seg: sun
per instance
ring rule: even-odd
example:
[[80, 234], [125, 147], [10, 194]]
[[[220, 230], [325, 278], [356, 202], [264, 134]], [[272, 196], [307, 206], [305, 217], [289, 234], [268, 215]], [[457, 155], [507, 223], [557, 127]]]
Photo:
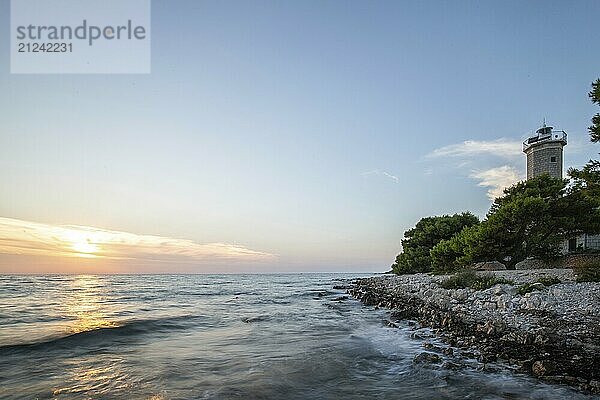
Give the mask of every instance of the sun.
[[74, 231], [70, 231], [67, 238], [68, 243], [70, 248], [77, 253], [79, 253], [75, 255], [82, 257], [94, 257], [94, 253], [97, 253], [100, 249], [85, 232]]
[[71, 247], [77, 252], [80, 253], [84, 253], [88, 254], [97, 252], [98, 251], [98, 247], [87, 239], [87, 240], [82, 241], [78, 242], [73, 242]]

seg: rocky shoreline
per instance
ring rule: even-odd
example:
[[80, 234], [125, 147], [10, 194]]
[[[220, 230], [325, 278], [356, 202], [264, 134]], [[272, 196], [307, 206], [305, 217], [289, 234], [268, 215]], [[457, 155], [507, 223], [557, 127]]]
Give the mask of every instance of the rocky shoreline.
[[[450, 346], [474, 352], [481, 363], [490, 363], [500, 361], [516, 366], [519, 371], [527, 373], [549, 382], [567, 384], [586, 392], [600, 394], [600, 283], [576, 283], [571, 269], [546, 269], [542, 270], [502, 271], [487, 272], [511, 281], [515, 284], [499, 284], [485, 290], [477, 291], [470, 289], [444, 289], [438, 284], [447, 277], [422, 274], [398, 276], [389, 275], [357, 279], [347, 293], [368, 305], [390, 308], [393, 318], [405, 320], [415, 320], [423, 327], [430, 327]], [[562, 282], [547, 287], [538, 283], [530, 293], [518, 294], [519, 285], [533, 283], [543, 277], [556, 277]]]

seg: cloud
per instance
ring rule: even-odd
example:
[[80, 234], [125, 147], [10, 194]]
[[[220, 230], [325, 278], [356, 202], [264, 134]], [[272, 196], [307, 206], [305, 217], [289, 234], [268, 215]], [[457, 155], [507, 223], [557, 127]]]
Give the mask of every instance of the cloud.
[[372, 176], [370, 175], [382, 176], [390, 179], [394, 181], [395, 183], [399, 183], [399, 178], [396, 176], [385, 171], [380, 170], [376, 169], [378, 170], [367, 171], [369, 172], [364, 172], [360, 175], [365, 176]]
[[47, 256], [97, 258], [101, 259], [126, 260], [194, 262], [254, 262], [275, 259], [274, 255], [264, 252], [249, 249], [242, 246], [220, 243], [201, 244], [191, 240], [108, 230], [94, 227], [70, 225], [50, 225], [15, 219], [0, 217], [0, 254]]
[[[455, 168], [469, 171], [468, 176], [472, 179], [478, 180], [478, 186], [489, 188], [487, 192], [488, 199], [493, 200], [503, 194], [503, 189], [521, 180], [521, 166], [524, 162], [524, 156], [522, 152], [522, 142], [514, 139], [501, 138], [496, 140], [487, 141], [469, 140], [460, 143], [439, 147], [425, 156], [430, 159], [451, 159]], [[503, 164], [495, 167], [494, 164]]]
[[491, 141], [486, 141], [468, 140], [461, 143], [444, 146], [436, 149], [426, 156], [430, 158], [448, 157], [465, 158], [470, 158], [480, 156], [494, 156], [505, 159], [514, 159], [522, 156], [522, 143], [518, 141], [503, 138]]
[[[503, 194], [503, 189], [519, 181], [524, 179], [525, 156], [522, 151], [522, 141], [508, 138], [502, 138], [488, 141], [469, 140], [459, 143], [447, 145], [433, 150], [424, 157], [430, 161], [446, 160], [445, 167], [451, 166], [456, 169], [461, 170], [471, 178], [479, 181], [478, 186], [489, 188], [487, 195], [492, 200]], [[567, 150], [570, 155], [580, 154], [590, 147], [586, 136], [572, 135], [569, 140]]]
[[474, 171], [470, 176], [471, 178], [479, 180], [478, 186], [491, 188], [487, 192], [488, 197], [492, 200], [503, 195], [503, 189], [512, 185], [522, 179], [521, 175], [517, 169], [508, 165], [498, 167], [480, 171]]

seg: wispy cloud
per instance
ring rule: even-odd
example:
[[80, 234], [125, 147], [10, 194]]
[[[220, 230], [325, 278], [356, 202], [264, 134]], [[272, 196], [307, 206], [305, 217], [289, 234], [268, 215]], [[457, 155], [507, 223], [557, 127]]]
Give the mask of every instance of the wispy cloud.
[[377, 169], [377, 170], [368, 171], [361, 174], [363, 176], [374, 176], [372, 175], [381, 176], [391, 179], [392, 180], [396, 183], [399, 183], [399, 178], [396, 176], [388, 172]]
[[264, 252], [249, 249], [242, 246], [220, 243], [200, 244], [191, 240], [151, 235], [145, 235], [86, 226], [62, 225], [52, 225], [0, 217], [0, 254], [32, 255], [137, 260], [192, 262], [217, 262], [221, 261], [236, 262], [253, 262], [274, 259], [274, 255]]
[[437, 148], [425, 156], [430, 160], [437, 159], [451, 160], [453, 167], [464, 171], [465, 176], [478, 181], [477, 185], [488, 188], [487, 197], [493, 200], [503, 194], [503, 189], [521, 180], [522, 168], [524, 161], [524, 156], [522, 152], [522, 141], [512, 139], [502, 138], [496, 140], [486, 141], [470, 140]]
[[522, 156], [521, 146], [522, 142], [503, 138], [492, 141], [486, 141], [468, 140], [461, 143], [453, 144], [437, 148], [427, 155], [428, 158], [446, 157], [469, 158], [479, 156], [494, 156], [506, 159], [514, 159]]
[[522, 179], [521, 175], [517, 169], [508, 165], [498, 167], [480, 171], [474, 171], [470, 176], [471, 178], [479, 180], [478, 186], [490, 188], [487, 192], [488, 198], [492, 200], [503, 195], [503, 189], [512, 185]]

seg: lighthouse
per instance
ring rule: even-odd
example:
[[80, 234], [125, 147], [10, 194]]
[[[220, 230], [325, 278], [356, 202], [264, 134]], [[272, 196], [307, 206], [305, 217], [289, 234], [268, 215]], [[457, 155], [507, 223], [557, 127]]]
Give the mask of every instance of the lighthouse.
[[554, 127], [546, 126], [545, 121], [543, 126], [537, 130], [535, 135], [530, 137], [523, 142], [523, 151], [527, 157], [527, 180], [541, 175], [546, 174], [556, 178], [562, 179], [563, 175], [563, 147], [567, 145], [567, 136], [566, 132], [552, 129]]

